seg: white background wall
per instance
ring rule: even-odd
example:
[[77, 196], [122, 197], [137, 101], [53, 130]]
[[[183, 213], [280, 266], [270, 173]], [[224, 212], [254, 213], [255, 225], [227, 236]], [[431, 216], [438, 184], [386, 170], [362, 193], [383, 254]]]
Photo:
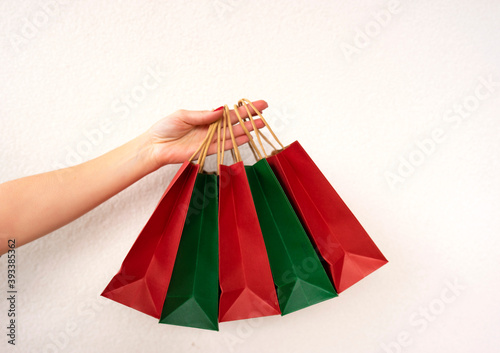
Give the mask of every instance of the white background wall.
[[[134, 137], [162, 117], [178, 109], [209, 109], [244, 98], [268, 100], [268, 116], [286, 143], [299, 139], [391, 262], [344, 293], [340, 297], [284, 317], [220, 324], [220, 333], [158, 324], [150, 317], [98, 296], [116, 271], [179, 165], [172, 165], [150, 175], [75, 222], [18, 250], [19, 324], [17, 352], [263, 352], [493, 352], [498, 350], [500, 317], [499, 281], [500, 131], [500, 2], [494, 0], [460, 1], [444, 0], [391, 2], [387, 1], [242, 1], [238, 0], [184, 1], [75, 1], [24, 0], [0, 2], [0, 182], [46, 171], [96, 157]], [[7, 301], [0, 299], [0, 351], [12, 351], [6, 343]], [[159, 86], [138, 97], [150, 69], [157, 73]], [[6, 258], [0, 258], [0, 291], [6, 288]], [[90, 145], [88, 135], [98, 128], [103, 136]], [[498, 82], [488, 89], [481, 80]], [[134, 93], [131, 109], [124, 101]]]

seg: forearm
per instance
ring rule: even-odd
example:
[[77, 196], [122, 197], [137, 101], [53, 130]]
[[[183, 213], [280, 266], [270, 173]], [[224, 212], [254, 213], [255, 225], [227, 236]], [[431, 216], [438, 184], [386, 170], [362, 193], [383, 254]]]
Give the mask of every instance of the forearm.
[[16, 246], [22, 245], [48, 233], [74, 220], [97, 206], [157, 168], [151, 154], [150, 144], [147, 135], [143, 134], [135, 139], [97, 158], [76, 166], [6, 182], [0, 185], [0, 254], [7, 252], [7, 239], [16, 239]]

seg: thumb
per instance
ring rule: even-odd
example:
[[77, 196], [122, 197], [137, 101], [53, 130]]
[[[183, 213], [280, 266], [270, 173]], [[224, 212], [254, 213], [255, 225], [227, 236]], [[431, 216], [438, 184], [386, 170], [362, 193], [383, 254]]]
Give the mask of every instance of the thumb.
[[195, 111], [181, 110], [177, 113], [181, 114], [178, 117], [186, 123], [192, 125], [205, 125], [210, 124], [216, 121], [222, 117], [223, 113], [222, 109], [217, 108], [216, 110], [211, 111], [205, 110], [207, 111]]

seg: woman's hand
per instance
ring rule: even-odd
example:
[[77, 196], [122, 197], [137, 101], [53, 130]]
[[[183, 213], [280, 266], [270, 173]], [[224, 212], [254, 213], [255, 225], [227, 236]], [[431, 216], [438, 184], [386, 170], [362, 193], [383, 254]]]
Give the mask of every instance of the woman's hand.
[[[201, 144], [205, 138], [210, 124], [223, 116], [223, 109], [211, 111], [197, 111], [179, 110], [157, 122], [146, 133], [150, 145], [151, 151], [150, 155], [153, 160], [153, 164], [155, 168], [159, 168], [167, 164], [177, 163], [181, 163], [189, 159]], [[235, 112], [231, 109], [231, 122], [236, 125], [232, 127], [238, 146], [249, 141], [243, 129], [239, 124]], [[254, 106], [261, 111], [268, 107], [267, 103], [262, 100], [253, 102]], [[208, 150], [208, 154], [212, 154], [216, 152], [216, 140], [217, 136], [215, 134], [212, 145]], [[232, 149], [232, 142], [230, 138], [229, 131], [227, 131], [225, 149]], [[247, 117], [247, 112], [244, 107], [239, 107], [239, 113], [242, 118]], [[258, 129], [264, 125], [260, 119], [254, 120]], [[253, 127], [249, 121], [245, 122], [247, 130], [252, 131]], [[251, 115], [258, 115], [256, 114], [250, 106]]]

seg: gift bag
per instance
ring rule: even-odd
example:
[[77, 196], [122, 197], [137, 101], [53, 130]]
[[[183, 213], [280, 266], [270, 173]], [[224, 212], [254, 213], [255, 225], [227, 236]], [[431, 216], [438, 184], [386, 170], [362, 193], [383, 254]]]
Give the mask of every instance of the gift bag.
[[174, 177], [161, 199], [155, 210], [125, 258], [119, 271], [112, 279], [101, 295], [110, 299], [157, 318], [160, 318], [178, 247], [198, 169], [198, 165], [186, 161]]
[[218, 265], [218, 192], [216, 174], [203, 174], [203, 166], [207, 151], [218, 123], [211, 124], [209, 131], [209, 137], [198, 159], [199, 168], [189, 206], [168, 289], [161, 314], [160, 323], [164, 323], [199, 328], [218, 330], [218, 302], [219, 298]]
[[[340, 293], [377, 269], [387, 263], [386, 259], [349, 209], [313, 161], [297, 141], [285, 148], [278, 139], [271, 129], [270, 132], [282, 148], [266, 158], [293, 206], [304, 227], [328, 266], [328, 270], [336, 289]], [[249, 111], [248, 104], [253, 108], [264, 122], [268, 125], [263, 116], [248, 99], [242, 99], [239, 103]], [[261, 144], [260, 137], [265, 137], [256, 130], [256, 135]]]
[[[224, 123], [227, 127], [231, 135], [236, 163], [230, 166], [223, 165], [223, 153], [219, 166], [219, 278], [221, 290], [219, 305], [219, 322], [281, 314], [274, 285], [266, 249], [245, 170], [234, 136], [229, 115], [229, 109], [226, 104], [224, 108]], [[225, 128], [222, 135], [225, 139]], [[223, 139], [222, 148], [226, 145]]]
[[266, 153], [261, 143], [262, 151], [257, 147], [238, 113], [238, 109], [235, 105], [235, 112], [245, 132], [249, 138], [249, 145], [258, 161], [252, 166], [245, 166], [246, 171], [254, 202], [265, 243], [282, 315], [284, 315], [337, 296], [336, 292], [332, 285], [305, 231], [266, 159], [261, 156]]

